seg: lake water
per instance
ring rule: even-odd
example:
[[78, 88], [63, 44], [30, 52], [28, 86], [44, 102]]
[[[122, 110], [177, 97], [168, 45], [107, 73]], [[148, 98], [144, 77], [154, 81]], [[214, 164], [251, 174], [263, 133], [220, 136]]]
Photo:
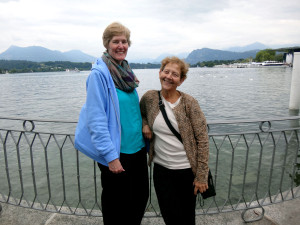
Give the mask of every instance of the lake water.
[[[208, 121], [246, 119], [258, 119], [289, 116], [291, 113], [288, 108], [292, 73], [292, 68], [191, 68], [186, 81], [180, 86], [179, 90], [190, 94], [197, 99]], [[0, 74], [0, 117], [18, 117], [22, 118], [77, 121], [80, 110], [85, 101], [86, 94], [85, 89], [85, 81], [90, 71], [86, 71], [78, 73], [70, 73], [64, 72], [46, 73]], [[50, 140], [46, 147], [47, 139], [41, 135], [41, 140], [37, 140], [32, 147], [34, 165], [36, 169], [35, 174], [37, 182], [37, 190], [41, 202], [48, 202], [47, 192], [51, 189], [53, 205], [62, 205], [62, 191], [54, 188], [62, 186], [60, 163], [63, 158], [66, 183], [66, 199], [74, 206], [78, 198], [77, 193], [76, 154], [70, 141], [63, 145], [62, 151], [58, 150], [58, 145], [62, 146], [61, 140]], [[99, 171], [93, 167], [92, 161], [84, 157], [80, 157], [80, 161], [82, 200], [87, 208], [93, 207], [94, 199], [92, 188], [94, 184], [92, 171], [96, 171], [98, 180]], [[228, 179], [231, 173], [230, 168], [230, 160], [232, 153], [229, 142], [225, 142], [225, 149], [220, 152], [218, 188], [217, 201], [223, 202], [227, 197]], [[20, 142], [20, 146], [26, 146], [21, 152], [20, 159], [22, 166], [25, 191], [24, 195], [30, 198], [34, 197], [33, 183], [31, 169], [30, 154], [27, 142], [23, 137]], [[158, 78], [158, 69], [133, 70], [140, 81], [140, 85], [137, 89], [140, 97], [149, 89], [160, 89], [160, 84]], [[232, 192], [237, 194], [235, 198], [239, 199], [243, 177], [243, 169], [245, 165], [245, 147], [239, 145], [235, 153], [233, 184]], [[20, 196], [20, 182], [16, 150], [11, 148], [8, 154], [8, 162], [11, 176], [12, 192], [16, 197]], [[247, 178], [249, 182], [249, 190], [254, 190], [259, 153], [255, 147], [249, 163], [249, 174]], [[269, 168], [273, 151], [272, 140], [267, 140], [264, 150], [263, 166]], [[3, 150], [0, 146], [0, 180], [6, 180], [5, 165], [3, 157]], [[276, 155], [274, 171], [281, 173], [284, 152]], [[45, 153], [47, 149], [49, 164], [49, 175], [51, 179], [51, 187], [47, 185], [45, 164]], [[216, 149], [211, 145], [211, 168], [215, 171]], [[5, 182], [0, 184], [0, 192], [6, 196], [8, 192], [8, 186]], [[292, 152], [287, 154], [291, 166], [285, 171], [292, 171], [293, 167], [294, 154]], [[264, 191], [269, 183], [262, 178], [259, 187]], [[269, 169], [261, 170], [261, 176], [265, 177], [269, 176]], [[64, 131], [74, 135], [75, 126]], [[9, 138], [7, 145], [15, 146], [13, 138]], [[291, 182], [288, 173], [285, 179], [287, 185]], [[0, 119], [0, 128], [7, 125]], [[257, 145], [259, 150], [260, 143], [256, 139], [253, 145]], [[102, 191], [98, 182], [99, 192], [97, 199]], [[33, 135], [28, 135], [29, 142]], [[55, 133], [59, 127], [54, 127]], [[157, 203], [152, 202], [156, 208]], [[275, 191], [279, 190], [274, 185]], [[255, 168], [253, 172], [250, 168]]]
[[[268, 117], [286, 116], [290, 115], [288, 110], [292, 68], [191, 68], [188, 74], [187, 80], [181, 85], [180, 90], [190, 94], [196, 98], [209, 121], [224, 119], [248, 119]], [[86, 71], [85, 72], [75, 73], [60, 72], [52, 73], [40, 73], [6, 74], [0, 75], [0, 115], [4, 116], [42, 119], [77, 120], [81, 108], [85, 101], [85, 80], [90, 72]], [[160, 84], [158, 78], [158, 69], [147, 69], [143, 70], [133, 70], [140, 81], [140, 86], [136, 89], [141, 97], [147, 90], [154, 89], [160, 89]]]

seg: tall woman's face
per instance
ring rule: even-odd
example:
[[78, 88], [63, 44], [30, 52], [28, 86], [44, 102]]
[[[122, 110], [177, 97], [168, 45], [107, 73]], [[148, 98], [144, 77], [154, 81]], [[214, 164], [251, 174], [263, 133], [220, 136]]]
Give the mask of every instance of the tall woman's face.
[[118, 64], [122, 64], [121, 63], [126, 57], [128, 49], [128, 42], [126, 37], [124, 36], [126, 35], [122, 35], [118, 36], [114, 36], [110, 41], [108, 47], [108, 54], [115, 59], [115, 60]]

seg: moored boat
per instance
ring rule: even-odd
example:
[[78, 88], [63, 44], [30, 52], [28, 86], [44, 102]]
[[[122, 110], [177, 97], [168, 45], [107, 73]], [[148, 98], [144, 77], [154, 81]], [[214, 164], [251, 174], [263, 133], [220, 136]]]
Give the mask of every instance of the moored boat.
[[260, 65], [264, 66], [273, 67], [284, 67], [287, 66], [285, 67], [289, 66], [285, 64], [286, 63], [275, 61], [265, 61]]

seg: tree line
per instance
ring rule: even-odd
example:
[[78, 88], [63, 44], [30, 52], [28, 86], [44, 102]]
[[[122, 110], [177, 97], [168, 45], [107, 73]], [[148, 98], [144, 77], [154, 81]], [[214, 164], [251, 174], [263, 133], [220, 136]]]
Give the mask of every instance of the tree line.
[[213, 67], [219, 65], [229, 65], [235, 63], [246, 63], [251, 61], [253, 59], [249, 58], [247, 59], [230, 60], [221, 60], [207, 61], [199, 62], [195, 64], [190, 65], [190, 67]]
[[[22, 60], [0, 60], [0, 74], [9, 73], [18, 73], [41, 72], [47, 72], [66, 71], [67, 69], [72, 70], [77, 69], [81, 71], [86, 71], [91, 70], [92, 64], [87, 62], [83, 63], [64, 61], [35, 62], [28, 61]], [[258, 52], [256, 55], [255, 59], [249, 58], [245, 59], [231, 60], [223, 60], [205, 61], [190, 65], [190, 67], [213, 67], [217, 65], [221, 65], [223, 64], [227, 65], [235, 63], [245, 63], [253, 61], [257, 62], [270, 61], [283, 61], [283, 53], [277, 54], [275, 50], [270, 49], [266, 49]], [[131, 69], [155, 69], [160, 68], [160, 64], [146, 63], [130, 63]]]
[[255, 59], [256, 62], [271, 61], [277, 61], [282, 62], [284, 59], [284, 55], [282, 53], [278, 53], [274, 50], [270, 49], [264, 49], [266, 50], [262, 50], [257, 53]]
[[22, 60], [0, 60], [0, 73], [18, 73], [39, 72], [47, 72], [64, 71], [68, 69], [72, 70], [76, 68], [79, 70], [90, 70], [91, 68], [91, 63], [77, 63], [65, 61], [43, 62], [34, 62]]
[[[4, 74], [5, 73], [18, 73], [41, 72], [47, 72], [66, 71], [67, 69], [72, 70], [77, 69], [81, 71], [87, 71], [91, 70], [92, 64], [90, 63], [83, 63], [64, 61], [58, 61], [40, 62], [36, 62], [21, 60], [0, 60], [0, 73]], [[155, 64], [149, 63], [145, 64], [141, 63], [130, 63], [131, 68], [134, 69], [145, 69], [160, 68], [160, 64]]]
[[274, 50], [270, 49], [264, 49], [266, 50], [262, 50], [257, 53], [255, 58], [254, 59], [250, 57], [250, 58], [234, 60], [221, 60], [207, 61], [199, 62], [195, 64], [191, 65], [191, 67], [213, 67], [217, 65], [229, 65], [235, 63], [248, 63], [253, 61], [257, 62], [272, 61], [276, 61], [280, 62], [284, 61], [284, 57], [283, 53], [278, 53]]

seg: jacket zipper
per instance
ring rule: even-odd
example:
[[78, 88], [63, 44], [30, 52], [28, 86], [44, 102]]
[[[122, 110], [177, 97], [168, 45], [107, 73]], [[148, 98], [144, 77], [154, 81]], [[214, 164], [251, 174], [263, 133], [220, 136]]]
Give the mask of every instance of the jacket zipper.
[[116, 107], [111, 93], [110, 88], [108, 88], [111, 99], [113, 104], [116, 115], [117, 121], [119, 126], [120, 140], [120, 145], [121, 143], [121, 126], [118, 116], [116, 109]]

